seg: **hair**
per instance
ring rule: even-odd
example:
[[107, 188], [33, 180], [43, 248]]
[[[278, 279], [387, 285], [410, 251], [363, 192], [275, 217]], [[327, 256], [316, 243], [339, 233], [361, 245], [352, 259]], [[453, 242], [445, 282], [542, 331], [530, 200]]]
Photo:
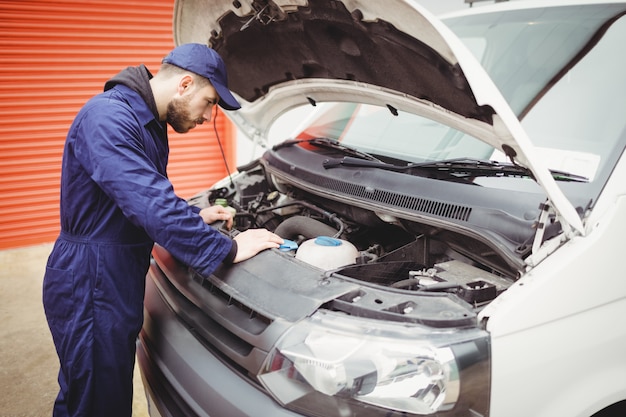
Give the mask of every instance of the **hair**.
[[162, 63], [159, 72], [161, 74], [168, 76], [183, 74], [188, 74], [192, 76], [197, 89], [198, 88], [202, 88], [208, 85], [211, 85], [210, 81], [206, 78], [195, 73], [184, 69], [175, 65], [166, 63]]

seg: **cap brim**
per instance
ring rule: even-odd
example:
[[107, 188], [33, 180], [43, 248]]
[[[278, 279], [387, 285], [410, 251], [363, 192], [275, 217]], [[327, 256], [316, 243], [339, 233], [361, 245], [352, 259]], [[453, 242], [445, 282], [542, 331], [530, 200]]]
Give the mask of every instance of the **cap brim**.
[[213, 86], [218, 94], [220, 98], [218, 105], [226, 110], [237, 110], [241, 108], [241, 106], [234, 96], [232, 94], [229, 89], [211, 79]]

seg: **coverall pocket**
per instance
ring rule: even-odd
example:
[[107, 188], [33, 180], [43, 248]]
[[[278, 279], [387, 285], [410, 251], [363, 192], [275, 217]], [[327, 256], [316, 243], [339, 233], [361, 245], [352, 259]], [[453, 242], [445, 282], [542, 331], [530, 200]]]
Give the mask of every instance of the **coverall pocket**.
[[74, 302], [73, 299], [74, 275], [73, 270], [65, 270], [48, 267], [47, 266], [43, 286], [43, 302], [46, 315], [49, 322], [60, 321], [65, 321], [71, 316]]

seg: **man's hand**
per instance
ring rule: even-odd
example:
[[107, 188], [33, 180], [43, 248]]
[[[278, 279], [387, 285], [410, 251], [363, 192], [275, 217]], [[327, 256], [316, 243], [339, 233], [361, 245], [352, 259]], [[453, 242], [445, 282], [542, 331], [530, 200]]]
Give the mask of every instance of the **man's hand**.
[[225, 207], [217, 205], [213, 206], [207, 207], [201, 210], [199, 213], [203, 220], [207, 224], [211, 224], [217, 221], [225, 221], [226, 228], [229, 229], [233, 226], [233, 219], [232, 215]]
[[249, 229], [235, 236], [234, 239], [237, 243], [237, 253], [232, 263], [237, 263], [253, 257], [262, 250], [273, 248], [277, 248], [283, 243], [283, 239], [279, 236], [264, 229]]

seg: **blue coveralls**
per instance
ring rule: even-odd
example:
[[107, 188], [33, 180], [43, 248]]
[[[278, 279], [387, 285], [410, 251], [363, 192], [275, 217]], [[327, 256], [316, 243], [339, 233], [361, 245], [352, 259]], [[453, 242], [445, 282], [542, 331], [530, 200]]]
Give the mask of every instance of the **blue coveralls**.
[[166, 175], [168, 148], [166, 125], [158, 120], [139, 93], [124, 85], [117, 85], [90, 100], [78, 114], [68, 133], [64, 152], [61, 185], [61, 232], [49, 258], [44, 279], [43, 298], [46, 315], [61, 364], [59, 379], [60, 391], [54, 406], [54, 416], [83, 416], [130, 417], [132, 405], [132, 382], [136, 338], [142, 325], [145, 276], [149, 265], [149, 256], [155, 240], [180, 260], [193, 267], [202, 274], [208, 275], [227, 255], [233, 243], [214, 229], [204, 224], [197, 210], [175, 195], [171, 184]]

